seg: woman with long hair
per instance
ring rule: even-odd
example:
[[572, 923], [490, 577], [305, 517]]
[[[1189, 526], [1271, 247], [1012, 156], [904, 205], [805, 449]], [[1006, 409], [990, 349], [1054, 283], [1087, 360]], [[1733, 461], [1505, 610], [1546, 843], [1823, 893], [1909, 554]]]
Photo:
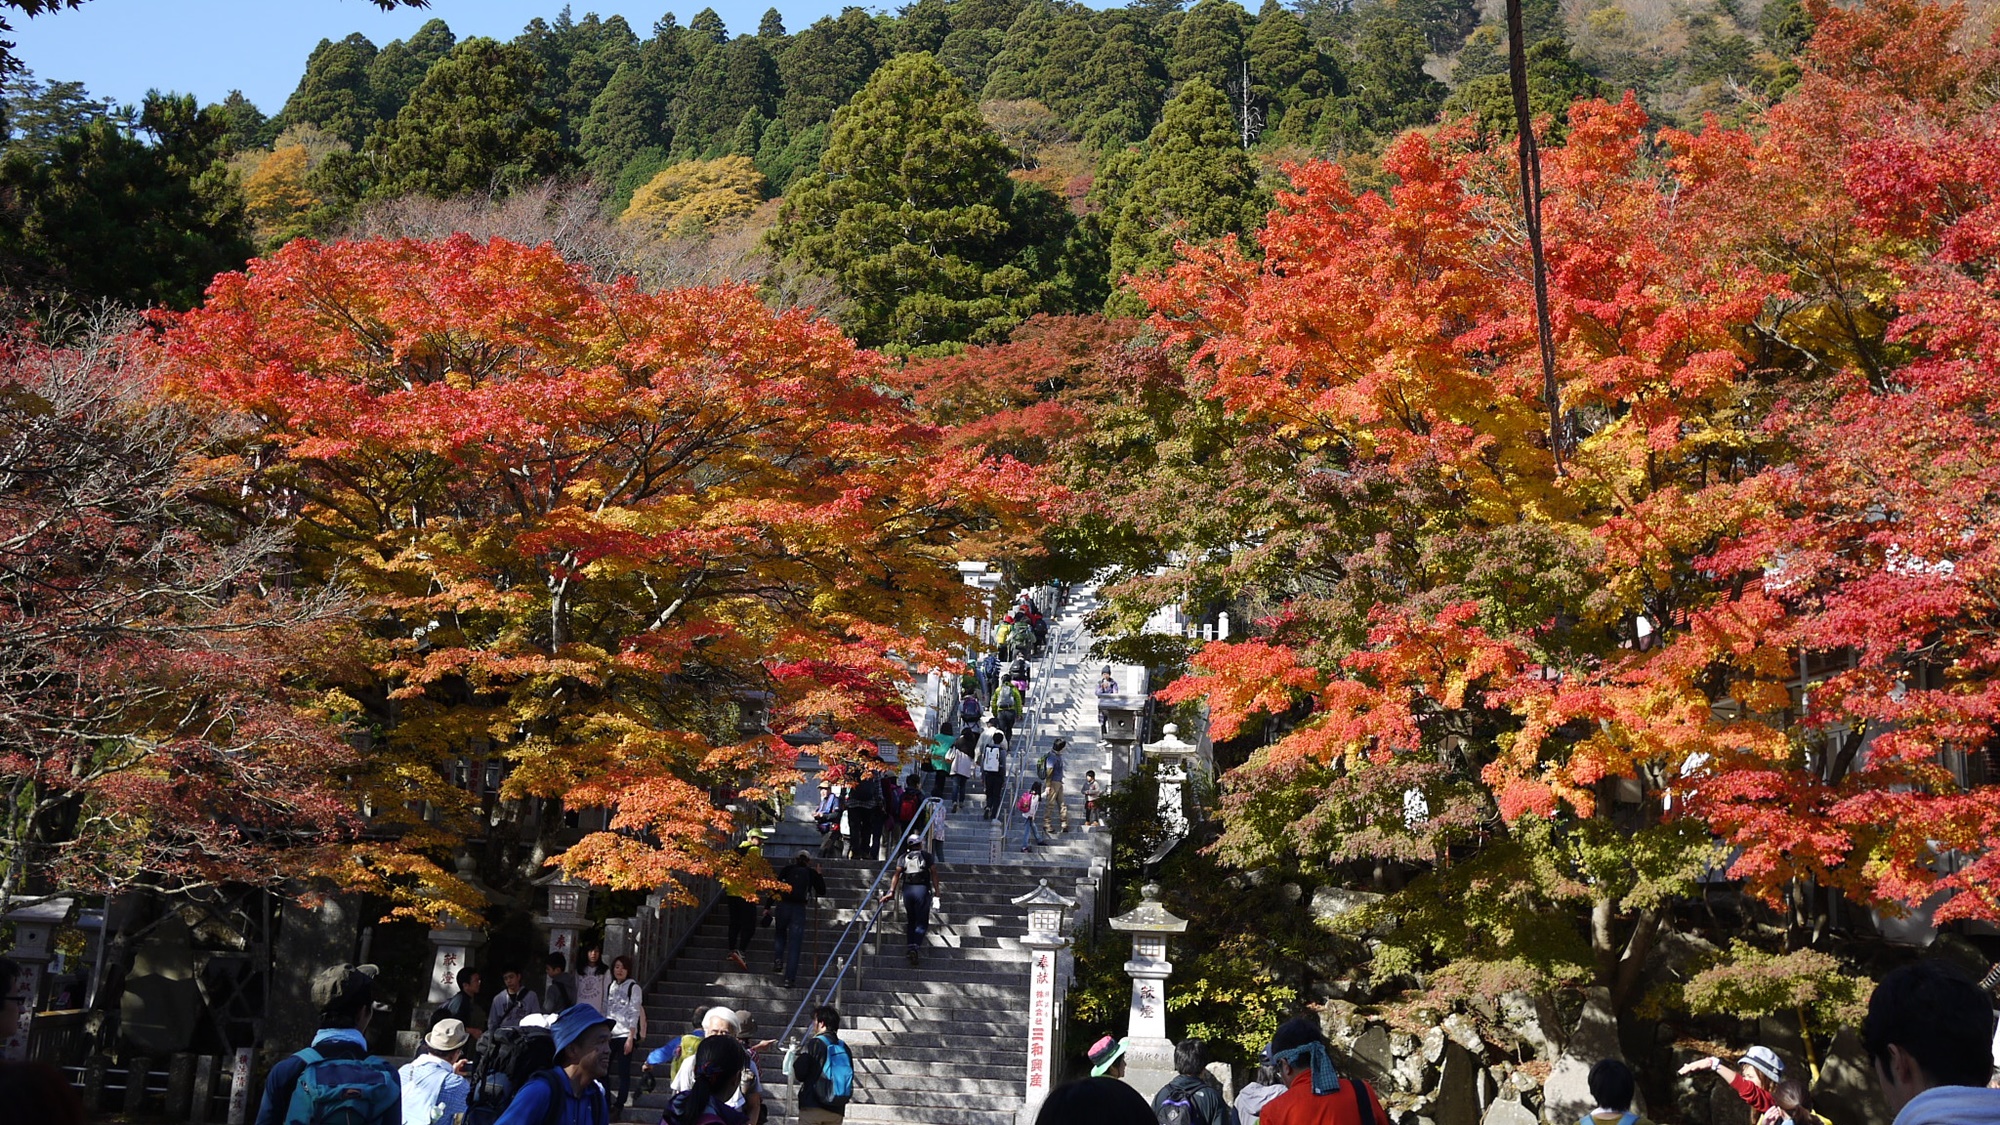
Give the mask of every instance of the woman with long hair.
[[739, 1088], [748, 1059], [743, 1047], [734, 1037], [726, 1034], [710, 1034], [702, 1039], [695, 1053], [692, 1088], [675, 1095], [662, 1118], [663, 1125], [748, 1125], [746, 1113], [727, 1104]]
[[633, 977], [633, 964], [629, 956], [621, 955], [612, 960], [604, 1013], [612, 1020], [611, 1069], [606, 1081], [607, 1091], [611, 1086], [611, 1079], [615, 1076], [618, 1085], [610, 1103], [614, 1113], [630, 1099], [632, 1054], [647, 1033], [643, 987]]
[[610, 979], [610, 967], [605, 961], [600, 947], [593, 945], [585, 951], [583, 958], [575, 970], [576, 980], [575, 988], [577, 1002], [588, 1004], [603, 1012], [607, 1006], [607, 991]]

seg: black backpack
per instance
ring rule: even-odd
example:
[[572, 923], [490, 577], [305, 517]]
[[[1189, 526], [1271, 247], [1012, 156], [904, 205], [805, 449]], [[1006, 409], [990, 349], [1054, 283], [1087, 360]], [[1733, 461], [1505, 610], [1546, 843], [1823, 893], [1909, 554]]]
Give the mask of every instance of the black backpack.
[[517, 1092], [540, 1071], [547, 1070], [555, 1064], [556, 1052], [552, 1032], [546, 1027], [513, 1027], [489, 1031], [478, 1042], [477, 1060], [471, 1077], [466, 1118], [467, 1125], [488, 1125], [500, 1117]]

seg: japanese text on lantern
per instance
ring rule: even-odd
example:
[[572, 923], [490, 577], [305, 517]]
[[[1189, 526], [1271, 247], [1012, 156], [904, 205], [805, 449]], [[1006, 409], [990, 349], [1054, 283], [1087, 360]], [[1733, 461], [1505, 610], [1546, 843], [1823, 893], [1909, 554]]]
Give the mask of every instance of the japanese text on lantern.
[[1050, 1075], [1050, 1044], [1053, 1009], [1054, 951], [1038, 950], [1035, 954], [1031, 975], [1029, 1048], [1027, 1089], [1030, 1093], [1047, 1092]]

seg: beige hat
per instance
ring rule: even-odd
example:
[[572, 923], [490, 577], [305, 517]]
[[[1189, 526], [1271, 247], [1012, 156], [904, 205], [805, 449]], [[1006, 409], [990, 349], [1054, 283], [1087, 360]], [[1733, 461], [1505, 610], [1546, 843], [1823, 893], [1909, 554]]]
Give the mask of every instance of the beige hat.
[[463, 1021], [453, 1018], [447, 1018], [434, 1025], [424, 1039], [427, 1047], [437, 1052], [444, 1053], [460, 1049], [468, 1042], [469, 1035]]
[[706, 1029], [712, 1024], [720, 1024], [726, 1027], [731, 1035], [738, 1035], [742, 1034], [742, 1028], [735, 1012], [725, 1007], [718, 1006], [708, 1010], [702, 1019], [702, 1026]]

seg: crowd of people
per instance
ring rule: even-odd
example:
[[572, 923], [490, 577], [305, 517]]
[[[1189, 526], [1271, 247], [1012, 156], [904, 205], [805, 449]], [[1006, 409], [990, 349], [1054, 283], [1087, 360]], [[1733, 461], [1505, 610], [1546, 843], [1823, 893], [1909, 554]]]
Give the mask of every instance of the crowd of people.
[[[1369, 1082], [1339, 1073], [1318, 1020], [1303, 1016], [1283, 1022], [1264, 1051], [1255, 1075], [1229, 1104], [1210, 1070], [1207, 1046], [1197, 1038], [1178, 1043], [1174, 1056], [1175, 1076], [1158, 1090], [1150, 1103], [1125, 1081], [1126, 1043], [1108, 1038], [1099, 1040], [1086, 1056], [1090, 1075], [1052, 1090], [1041, 1106], [1035, 1125], [1389, 1125], [1391, 1118]], [[1858, 1032], [1894, 1125], [2000, 1125], [2000, 1022], [1985, 991], [1953, 965], [1935, 958], [1898, 968], [1877, 984]], [[1761, 1044], [1744, 1052], [1733, 1065], [1716, 1055], [1695, 1059], [1678, 1070], [1682, 1077], [1709, 1074], [1722, 1081], [1745, 1103], [1755, 1125], [1837, 1125], [1814, 1108], [1811, 1082], [1789, 1070], [1779, 1053]], [[1637, 1108], [1639, 1079], [1627, 1062], [1614, 1058], [1597, 1061], [1586, 1077], [1593, 1108], [1578, 1118], [1578, 1125], [1652, 1125]]]

